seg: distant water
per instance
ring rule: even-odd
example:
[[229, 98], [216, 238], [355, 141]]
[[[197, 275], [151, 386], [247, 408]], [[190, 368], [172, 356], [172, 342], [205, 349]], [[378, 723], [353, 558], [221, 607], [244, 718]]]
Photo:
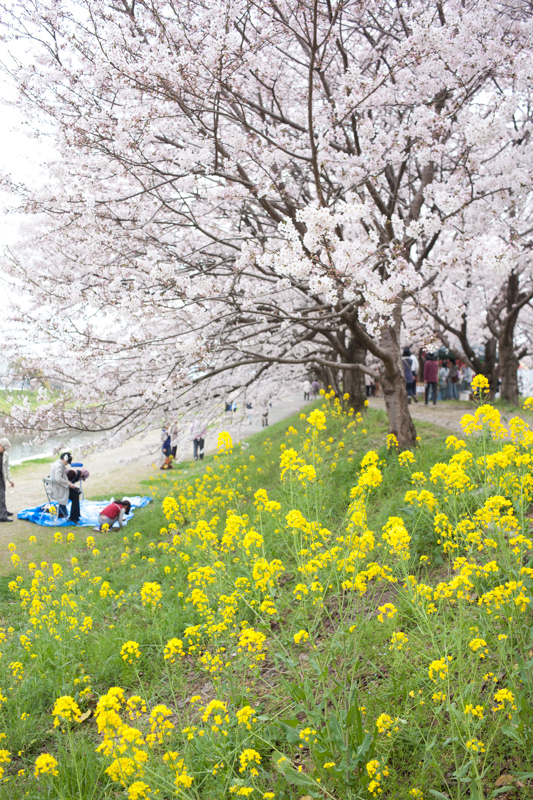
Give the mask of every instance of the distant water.
[[[46, 442], [38, 444], [26, 444], [31, 437], [26, 435], [17, 435], [8, 433], [7, 435], [11, 443], [10, 458], [10, 464], [14, 465], [30, 459], [49, 457], [51, 461], [55, 458], [54, 448], [65, 442], [65, 437], [54, 436], [50, 437]], [[74, 457], [74, 461], [78, 460], [76, 456], [76, 445], [87, 443], [95, 438], [94, 434], [83, 433], [74, 435], [68, 442], [65, 449], [72, 450]], [[83, 458], [78, 459], [83, 462]]]

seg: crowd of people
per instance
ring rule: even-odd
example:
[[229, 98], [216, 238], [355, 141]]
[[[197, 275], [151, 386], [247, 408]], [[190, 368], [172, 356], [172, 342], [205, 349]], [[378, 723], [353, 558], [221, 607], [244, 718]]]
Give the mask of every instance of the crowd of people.
[[[426, 405], [448, 400], [459, 399], [460, 392], [470, 392], [473, 372], [469, 366], [452, 357], [439, 359], [438, 354], [420, 350], [418, 358], [407, 345], [402, 351], [402, 358], [408, 401], [418, 403], [418, 384], [424, 383], [423, 397]], [[64, 451], [50, 467], [49, 488], [50, 499], [58, 505], [58, 517], [68, 519], [73, 525], [80, 521], [80, 498], [82, 494], [81, 483], [89, 477], [88, 470], [72, 466], [72, 453]], [[0, 439], [0, 522], [12, 522], [13, 512], [8, 511], [6, 505], [6, 488], [8, 483], [14, 488], [9, 463], [10, 441], [4, 437]], [[177, 453], [179, 430], [178, 420], [174, 419], [168, 427], [164, 425], [161, 430], [162, 470], [171, 469]], [[126, 499], [110, 503], [100, 514], [98, 530], [105, 526], [112, 527], [116, 522], [121, 528], [124, 516], [130, 513], [130, 502]], [[203, 460], [208, 424], [199, 418], [190, 424], [190, 438], [192, 442], [194, 460]], [[305, 379], [302, 386], [304, 401], [314, 401], [318, 397], [320, 386], [317, 378]], [[366, 397], [380, 396], [380, 381], [365, 372]], [[268, 426], [269, 400], [262, 411], [262, 427]], [[237, 407], [235, 402], [226, 405], [226, 412], [235, 412]], [[251, 420], [251, 403], [247, 403], [246, 407]]]
[[[176, 418], [170, 425], [164, 424], [161, 429], [161, 450], [163, 459], [160, 467], [161, 471], [173, 469], [173, 463], [176, 457], [180, 429]], [[203, 460], [205, 451], [205, 442], [208, 427], [207, 423], [202, 417], [190, 423], [189, 434], [192, 444], [194, 460]], [[310, 381], [306, 380], [304, 384], [304, 399], [316, 399], [320, 388], [317, 380]], [[269, 424], [269, 413], [272, 406], [272, 400], [269, 396], [260, 407], [261, 426], [266, 428]], [[225, 401], [224, 408], [226, 415], [233, 415], [238, 411], [237, 401]], [[251, 402], [244, 402], [246, 416], [250, 425], [253, 421], [253, 406]]]
[[436, 406], [437, 401], [456, 400], [460, 399], [460, 392], [471, 392], [471, 382], [474, 376], [472, 369], [466, 364], [459, 361], [452, 357], [439, 360], [438, 354], [420, 351], [421, 361], [411, 352], [410, 347], [405, 347], [402, 354], [402, 360], [408, 397], [408, 401], [418, 402], [417, 392], [418, 378], [421, 377], [424, 384], [424, 399], [427, 406], [430, 401]]

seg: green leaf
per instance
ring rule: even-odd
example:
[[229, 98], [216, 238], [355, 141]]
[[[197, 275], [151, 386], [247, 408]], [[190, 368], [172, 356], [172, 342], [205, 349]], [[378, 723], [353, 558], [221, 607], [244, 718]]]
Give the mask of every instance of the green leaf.
[[501, 730], [503, 734], [513, 739], [522, 745], [522, 737], [518, 733], [516, 729], [508, 725], [504, 725]]
[[502, 793], [511, 791], [514, 787], [511, 785], [505, 785], [501, 787], [500, 787], [492, 792], [490, 796], [491, 798], [496, 796]]
[[328, 676], [329, 670], [327, 666], [323, 668], [321, 667], [315, 657], [311, 657], [309, 660], [309, 664], [313, 667], [318, 676], [325, 678], [329, 677]]
[[289, 681], [282, 677], [280, 682], [282, 686], [285, 690], [291, 697], [291, 698], [297, 702], [305, 700], [305, 691], [302, 685], [293, 681]]
[[447, 746], [452, 743], [458, 741], [457, 737], [449, 737], [444, 741], [442, 745], [443, 747]]
[[355, 739], [358, 745], [362, 744], [363, 736], [362, 719], [358, 704], [358, 698], [356, 697], [355, 701], [348, 710], [347, 716], [346, 718], [348, 727], [353, 728], [356, 734]]
[[435, 790], [431, 789], [430, 788], [429, 793], [440, 800], [450, 800], [449, 796]]
[[533, 772], [521, 772], [519, 773], [513, 773], [513, 777], [514, 777], [521, 780], [533, 779]]
[[464, 713], [460, 712], [459, 711], [455, 705], [456, 704], [451, 704], [449, 708], [449, 710], [457, 720], [463, 722], [464, 720]]
[[344, 732], [340, 723], [336, 715], [333, 714], [329, 716], [328, 724], [333, 740], [340, 751], [346, 752], [348, 748], [345, 741]]
[[373, 754], [374, 744], [374, 740], [373, 735], [367, 732], [361, 745], [356, 752], [352, 764], [357, 765], [361, 763], [365, 763], [370, 759]]
[[[290, 785], [294, 785], [308, 787], [315, 787], [315, 782], [303, 772], [299, 772], [292, 765], [290, 761], [280, 753], [276, 752], [274, 754], [274, 763], [277, 771], [283, 775]], [[278, 761], [282, 758], [286, 759], [278, 763]]]
[[285, 722], [279, 721], [278, 723], [285, 733], [287, 740], [290, 744], [295, 744], [301, 742], [300, 738], [295, 726], [299, 725], [298, 720], [289, 720]]
[[458, 779], [462, 779], [465, 776], [473, 762], [471, 758], [458, 770], [453, 773], [453, 776]]

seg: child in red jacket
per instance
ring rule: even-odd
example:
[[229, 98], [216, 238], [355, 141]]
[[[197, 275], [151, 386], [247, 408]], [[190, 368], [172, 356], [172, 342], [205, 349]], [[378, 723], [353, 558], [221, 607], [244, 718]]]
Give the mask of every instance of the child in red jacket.
[[109, 526], [110, 529], [116, 521], [121, 529], [123, 526], [124, 517], [130, 513], [131, 505], [130, 501], [125, 499], [118, 501], [114, 501], [104, 508], [99, 515], [98, 526], [94, 528], [94, 530], [101, 531], [104, 524]]

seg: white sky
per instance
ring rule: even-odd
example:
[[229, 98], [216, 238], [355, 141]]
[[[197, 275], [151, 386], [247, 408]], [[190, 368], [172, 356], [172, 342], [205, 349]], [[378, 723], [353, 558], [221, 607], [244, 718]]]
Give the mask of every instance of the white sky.
[[[31, 183], [42, 179], [44, 159], [52, 154], [51, 148], [28, 135], [30, 130], [23, 117], [15, 105], [17, 96], [14, 86], [4, 74], [0, 73], [0, 174], [4, 177], [8, 177], [15, 182]], [[10, 214], [6, 211], [17, 200], [7, 191], [0, 191], [0, 252], [16, 241], [21, 217], [16, 214]], [[0, 309], [9, 303], [9, 292], [3, 279], [0, 266]], [[0, 61], [4, 63], [9, 62], [9, 50], [3, 42], [0, 46]]]

